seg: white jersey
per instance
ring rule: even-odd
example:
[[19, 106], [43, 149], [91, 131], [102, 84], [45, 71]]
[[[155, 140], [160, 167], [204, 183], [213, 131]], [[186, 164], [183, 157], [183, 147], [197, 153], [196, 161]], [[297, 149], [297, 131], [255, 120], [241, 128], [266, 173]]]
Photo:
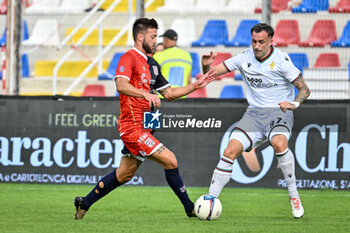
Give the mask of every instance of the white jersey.
[[294, 93], [293, 82], [301, 76], [301, 72], [294, 65], [288, 55], [277, 48], [272, 47], [270, 54], [264, 59], [260, 61], [255, 57], [253, 50], [249, 48], [237, 55], [224, 61], [224, 64], [228, 71], [239, 70], [241, 73], [246, 87], [247, 101], [251, 107], [279, 107], [278, 103], [284, 101], [292, 102], [294, 99]]

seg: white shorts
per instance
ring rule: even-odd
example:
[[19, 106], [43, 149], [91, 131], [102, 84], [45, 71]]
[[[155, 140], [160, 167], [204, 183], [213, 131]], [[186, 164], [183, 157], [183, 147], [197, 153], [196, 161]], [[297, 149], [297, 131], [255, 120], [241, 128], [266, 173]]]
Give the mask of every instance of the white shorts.
[[235, 139], [241, 142], [245, 151], [249, 151], [252, 149], [257, 147], [261, 144], [267, 139], [270, 143], [271, 139], [274, 135], [281, 134], [286, 136], [288, 141], [291, 135], [293, 124], [293, 111], [287, 111], [284, 113], [278, 108], [256, 108], [248, 107], [245, 113], [241, 119], [234, 128], [229, 140]]

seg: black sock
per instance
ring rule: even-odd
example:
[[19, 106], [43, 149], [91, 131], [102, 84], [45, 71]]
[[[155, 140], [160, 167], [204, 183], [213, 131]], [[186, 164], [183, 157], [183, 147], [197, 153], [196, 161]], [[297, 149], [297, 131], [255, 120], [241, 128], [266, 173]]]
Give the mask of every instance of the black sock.
[[88, 210], [92, 204], [99, 200], [101, 198], [108, 194], [109, 192], [113, 190], [117, 187], [121, 185], [116, 176], [116, 170], [114, 170], [114, 171], [110, 173], [103, 177], [91, 191], [88, 195], [84, 197], [83, 205], [83, 209]]
[[174, 192], [178, 197], [182, 203], [184, 207], [186, 212], [190, 212], [193, 210], [194, 206], [193, 202], [189, 199], [185, 186], [179, 172], [178, 168], [174, 168], [176, 169], [165, 169], [165, 174], [167, 182]]

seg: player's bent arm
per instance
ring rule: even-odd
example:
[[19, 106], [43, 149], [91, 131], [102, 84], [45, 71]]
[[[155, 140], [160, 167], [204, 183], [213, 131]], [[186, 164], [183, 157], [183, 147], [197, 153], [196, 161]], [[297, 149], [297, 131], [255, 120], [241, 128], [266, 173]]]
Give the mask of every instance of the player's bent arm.
[[124, 77], [117, 77], [116, 80], [117, 91], [125, 95], [133, 97], [137, 97], [146, 99], [150, 103], [150, 107], [152, 105], [155, 107], [159, 107], [161, 103], [161, 102], [158, 96], [138, 89], [133, 86], [130, 84], [128, 79]]
[[124, 77], [117, 77], [116, 80], [116, 84], [117, 90], [118, 92], [128, 96], [143, 98], [146, 92], [138, 89], [133, 86], [130, 84], [128, 79]]
[[298, 90], [299, 91], [294, 101], [294, 102], [298, 102], [300, 104], [304, 102], [310, 95], [311, 92], [304, 80], [303, 77], [299, 77], [293, 84]]

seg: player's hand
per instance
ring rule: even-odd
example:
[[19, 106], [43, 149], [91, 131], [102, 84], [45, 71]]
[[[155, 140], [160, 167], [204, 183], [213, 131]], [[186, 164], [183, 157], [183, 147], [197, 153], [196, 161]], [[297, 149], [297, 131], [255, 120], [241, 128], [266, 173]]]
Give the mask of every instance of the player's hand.
[[210, 71], [205, 74], [204, 74], [200, 76], [199, 76], [198, 80], [194, 83], [195, 88], [198, 89], [203, 88], [208, 85], [208, 84], [214, 80], [215, 80], [216, 72], [212, 70], [210, 70]]
[[202, 65], [203, 66], [210, 66], [215, 59], [217, 55], [217, 53], [213, 53], [212, 51], [208, 54], [204, 54], [202, 57], [202, 61], [201, 59]]
[[159, 97], [157, 96], [159, 95], [150, 94], [152, 93], [145, 93], [144, 97], [148, 102], [149, 100], [150, 107], [152, 107], [152, 106], [157, 108], [160, 107], [161, 103], [161, 101]]
[[287, 101], [285, 101], [277, 103], [279, 104], [280, 108], [282, 111], [282, 112], [286, 112], [288, 110], [295, 110], [297, 107], [293, 104], [291, 104], [291, 103]]

